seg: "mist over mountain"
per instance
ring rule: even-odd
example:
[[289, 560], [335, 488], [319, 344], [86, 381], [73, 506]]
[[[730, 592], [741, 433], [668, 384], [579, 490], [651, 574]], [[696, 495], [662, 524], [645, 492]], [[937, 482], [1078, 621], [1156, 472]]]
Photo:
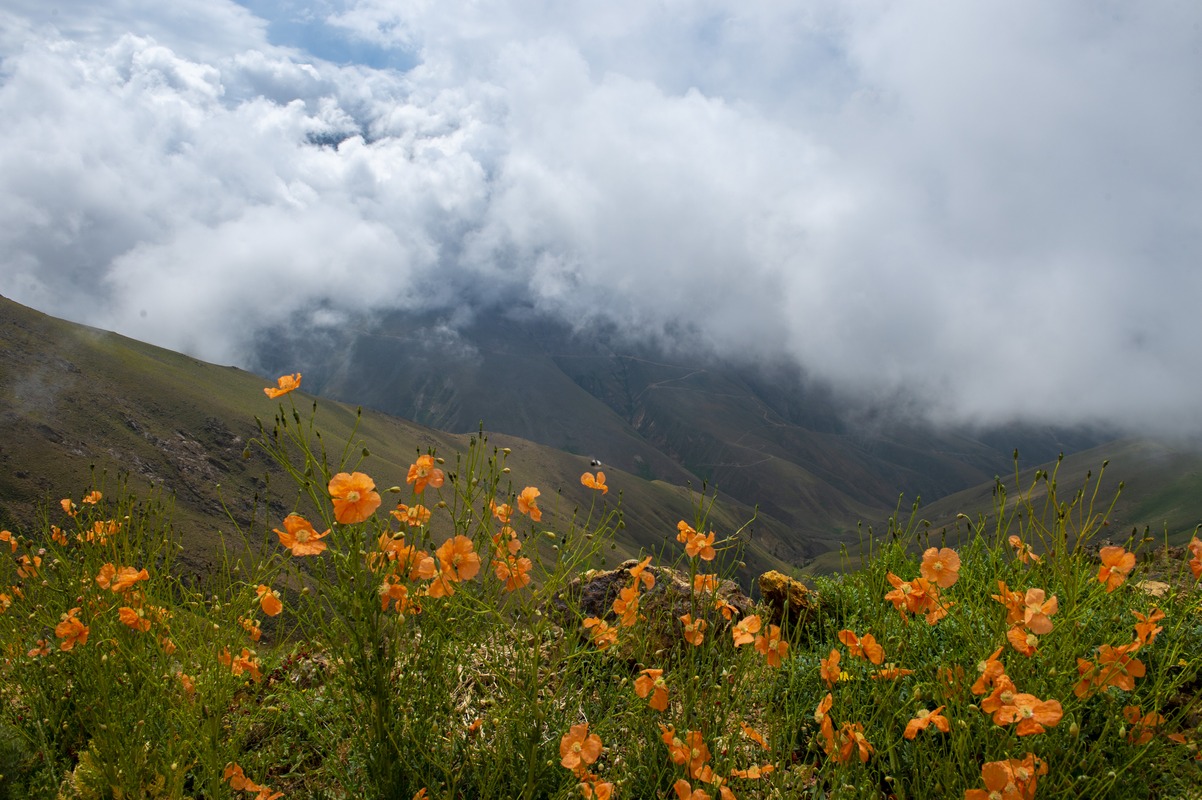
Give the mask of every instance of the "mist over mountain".
[[[34, 308], [218, 362], [250, 366], [266, 333], [285, 328], [337, 339], [400, 312], [443, 320], [449, 336], [495, 308], [529, 308], [574, 330], [612, 329], [652, 350], [703, 352], [748, 374], [782, 365], [866, 405], [953, 426], [1097, 426], [1173, 435], [1202, 432], [1201, 274], [1202, 161], [1193, 156], [1202, 135], [1200, 5], [1159, 0], [1130, 5], [987, 0], [969, 5], [819, 2], [648, 4], [639, 0], [554, 7], [526, 0], [470, 5], [360, 0], [119, 2], [9, 0], [0, 14], [0, 292]], [[605, 404], [627, 420], [620, 401], [598, 385]]]

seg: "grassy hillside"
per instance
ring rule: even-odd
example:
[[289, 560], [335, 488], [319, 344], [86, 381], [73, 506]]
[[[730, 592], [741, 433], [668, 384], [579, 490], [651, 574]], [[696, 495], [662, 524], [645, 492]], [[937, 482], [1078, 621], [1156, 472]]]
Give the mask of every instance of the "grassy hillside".
[[[0, 298], [0, 509], [0, 526], [19, 529], [36, 519], [39, 510], [63, 497], [79, 497], [97, 481], [114, 488], [118, 475], [127, 476], [131, 490], [141, 493], [154, 488], [175, 505], [174, 520], [186, 544], [185, 562], [197, 570], [212, 568], [220, 535], [235, 530], [227, 510], [242, 527], [258, 516], [257, 537], [295, 506], [296, 496], [249, 440], [257, 434], [256, 415], [269, 425], [280, 404], [263, 396], [264, 378], [230, 367], [217, 366], [114, 334], [61, 321]], [[656, 550], [673, 536], [678, 519], [692, 519], [698, 497], [687, 489], [627, 474], [606, 465], [612, 497], [621, 492], [625, 524], [606, 560], [615, 563], [643, 549]], [[548, 530], [564, 526], [577, 507], [586, 509], [592, 495], [578, 483], [589, 459], [512, 437], [494, 436], [489, 444], [513, 449], [508, 461], [518, 491], [525, 485], [541, 486]], [[364, 411], [356, 434], [370, 453], [361, 466], [382, 487], [404, 483], [407, 468], [418, 452], [433, 447], [450, 461], [466, 448], [471, 436], [449, 434], [377, 412]], [[791, 531], [772, 518], [760, 517], [745, 555], [747, 576], [803, 557]], [[356, 422], [356, 408], [322, 399], [317, 417], [329, 443], [343, 443], [351, 436]], [[735, 530], [755, 512], [728, 499], [717, 506], [713, 525], [726, 533]], [[296, 392], [296, 406], [307, 413], [313, 398]]]
[[[1006, 487], [1007, 507], [1012, 510], [1020, 494], [1040, 505], [1047, 492], [1047, 483], [1034, 481], [1036, 470], [1054, 475], [1061, 501], [1070, 501], [1076, 492], [1084, 491], [1097, 514], [1105, 514], [1107, 523], [1097, 536], [1117, 543], [1152, 536], [1152, 545], [1184, 546], [1202, 520], [1202, 449], [1189, 442], [1172, 443], [1145, 439], [1126, 439], [1112, 442], [1039, 465], [1020, 469], [1016, 478], [1014, 470], [997, 476]], [[989, 481], [929, 503], [919, 503], [915, 524], [930, 531], [932, 538], [944, 538], [954, 546], [961, 543], [968, 529], [962, 518], [996, 520], [996, 482]], [[867, 526], [878, 532], [886, 530], [888, 512], [865, 518], [864, 541], [853, 541], [848, 544], [846, 561], [853, 566], [859, 564], [861, 554], [867, 552]], [[818, 572], [843, 569], [845, 557], [833, 550], [817, 558], [807, 569]], [[903, 517], [908, 517], [915, 498], [903, 499]]]

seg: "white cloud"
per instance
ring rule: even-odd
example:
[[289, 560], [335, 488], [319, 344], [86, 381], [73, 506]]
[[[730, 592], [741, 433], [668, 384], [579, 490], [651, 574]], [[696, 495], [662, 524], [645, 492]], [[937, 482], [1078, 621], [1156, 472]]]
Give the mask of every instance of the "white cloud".
[[1197, 264], [1202, 253], [1202, 162], [1192, 154], [1202, 134], [1201, 6], [1169, 3], [841, 3], [619, 2], [578, 6], [525, 0], [486, 5], [368, 0], [326, 3], [330, 36], [352, 35], [411, 54], [418, 64], [406, 73], [331, 64], [269, 41], [270, 24], [229, 2], [36, 3], [18, 0], [0, 14], [0, 115], [0, 292], [40, 308], [220, 360], [240, 360], [257, 324], [299, 326], [395, 307], [446, 308], [521, 298], [572, 321], [600, 317], [646, 337], [682, 331], [724, 354], [789, 355], [852, 395], [872, 399], [904, 395], [938, 419], [1088, 421], [1202, 428]]

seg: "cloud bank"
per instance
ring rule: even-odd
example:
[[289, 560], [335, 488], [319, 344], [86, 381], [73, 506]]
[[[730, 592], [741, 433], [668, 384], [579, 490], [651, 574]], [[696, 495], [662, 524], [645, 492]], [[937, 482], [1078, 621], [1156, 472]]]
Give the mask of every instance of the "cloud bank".
[[171, 3], [14, 0], [0, 16], [0, 293], [36, 308], [225, 363], [247, 363], [256, 332], [270, 328], [306, 333], [391, 309], [444, 310], [460, 317], [485, 304], [522, 305], [580, 324], [601, 320], [637, 336], [705, 347], [729, 357], [789, 358], [851, 397], [904, 399], [937, 421], [1103, 422], [1148, 431], [1202, 432], [1202, 269], [1202, 160], [1195, 154], [1202, 137], [1202, 5], [1155, 0], [1137, 5], [1087, 2], [851, 3], [616, 2], [590, 5], [513, 0], [495, 4], [330, 0], [313, 4], [176, 0]]

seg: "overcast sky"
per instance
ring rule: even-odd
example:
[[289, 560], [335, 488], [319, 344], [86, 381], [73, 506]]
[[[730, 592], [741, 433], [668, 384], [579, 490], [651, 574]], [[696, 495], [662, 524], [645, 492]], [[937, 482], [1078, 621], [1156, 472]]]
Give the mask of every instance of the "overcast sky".
[[0, 293], [41, 310], [225, 363], [247, 363], [247, 345], [259, 325], [314, 329], [391, 308], [468, 310], [486, 303], [526, 304], [576, 323], [598, 316], [642, 337], [683, 330], [722, 354], [794, 358], [813, 374], [863, 398], [906, 397], [937, 420], [1107, 422], [1143, 429], [1202, 431], [1202, 4], [1192, 0], [781, 1], [661, 0], [447, 2], [432, 0], [4, 0], [0, 25]]

